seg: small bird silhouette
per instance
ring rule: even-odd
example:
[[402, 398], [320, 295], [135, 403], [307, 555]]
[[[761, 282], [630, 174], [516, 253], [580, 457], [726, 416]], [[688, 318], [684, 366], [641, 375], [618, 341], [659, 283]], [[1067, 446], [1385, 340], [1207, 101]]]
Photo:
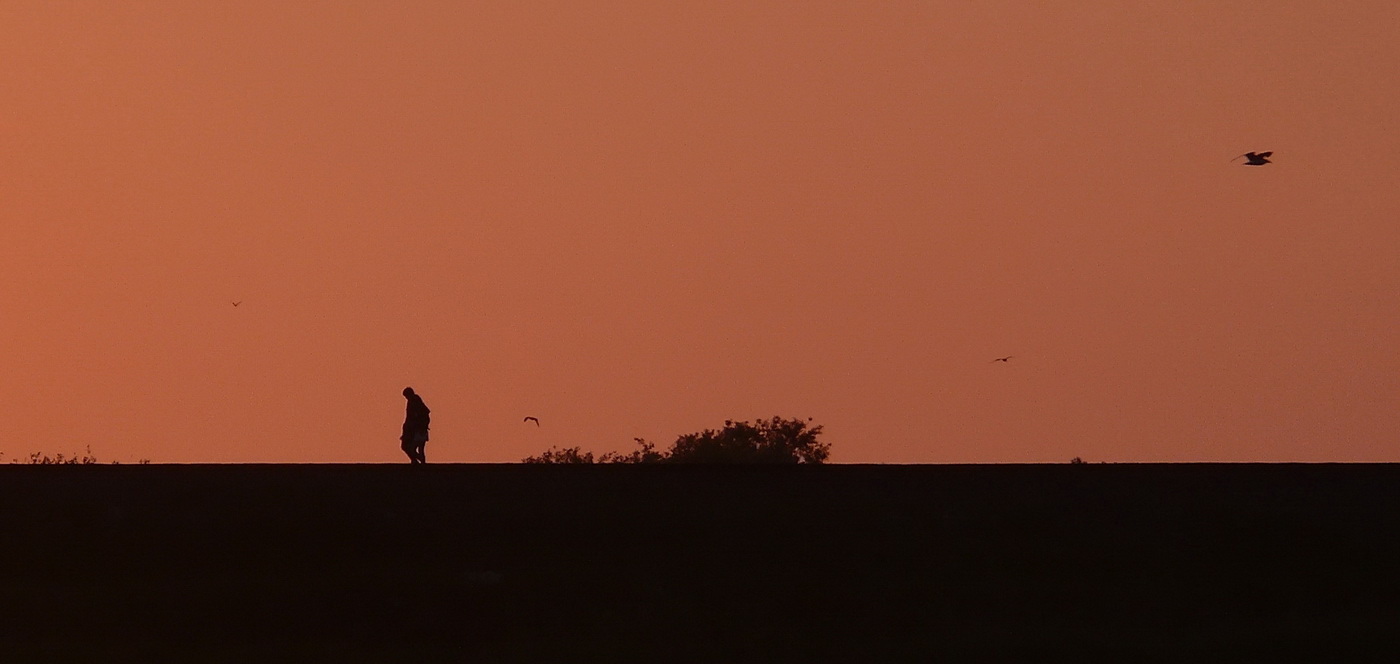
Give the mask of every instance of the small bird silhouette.
[[232, 302], [232, 304], [234, 307], [239, 307], [237, 306], [241, 305], [242, 301], [236, 301]]
[[996, 358], [990, 362], [1009, 362], [1009, 360], [1015, 356], [1006, 356], [1004, 357]]
[[540, 424], [538, 418], [531, 416], [526, 416], [522, 421], [522, 423], [532, 421], [536, 424], [537, 428]]
[[1242, 157], [1248, 159], [1244, 165], [1251, 166], [1261, 166], [1266, 164], [1273, 163], [1268, 159], [1273, 153], [1271, 151], [1257, 153], [1253, 152], [1249, 152], [1234, 158], [1231, 162]]

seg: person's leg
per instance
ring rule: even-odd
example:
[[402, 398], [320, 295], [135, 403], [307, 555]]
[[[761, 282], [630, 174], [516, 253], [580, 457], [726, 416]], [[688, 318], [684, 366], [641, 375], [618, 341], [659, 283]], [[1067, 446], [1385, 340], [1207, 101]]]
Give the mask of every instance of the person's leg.
[[416, 447], [416, 451], [418, 462], [426, 464], [425, 447], [425, 442], [419, 442]]
[[409, 458], [411, 463], [419, 463], [414, 444], [409, 438], [405, 438], [402, 442], [401, 448]]

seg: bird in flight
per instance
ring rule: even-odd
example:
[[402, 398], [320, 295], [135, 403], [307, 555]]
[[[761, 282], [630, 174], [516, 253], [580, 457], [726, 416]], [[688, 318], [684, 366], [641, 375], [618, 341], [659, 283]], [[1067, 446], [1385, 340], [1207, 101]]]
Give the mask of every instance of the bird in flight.
[[532, 421], [536, 424], [537, 428], [540, 424], [538, 418], [531, 416], [525, 416], [521, 423]]
[[1271, 151], [1257, 153], [1253, 152], [1249, 152], [1234, 158], [1231, 162], [1242, 157], [1248, 159], [1244, 165], [1251, 166], [1261, 166], [1272, 162], [1268, 159], [1273, 153]]
[[233, 301], [231, 306], [237, 307], [241, 305], [242, 301]]
[[990, 362], [1009, 362], [1009, 360], [1015, 356], [1006, 356], [1004, 357], [996, 358]]

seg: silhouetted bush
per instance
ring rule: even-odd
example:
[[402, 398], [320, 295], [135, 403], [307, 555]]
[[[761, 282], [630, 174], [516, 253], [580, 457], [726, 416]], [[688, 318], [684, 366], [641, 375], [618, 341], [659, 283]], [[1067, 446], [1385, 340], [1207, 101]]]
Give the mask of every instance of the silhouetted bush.
[[764, 464], [820, 464], [828, 459], [831, 445], [818, 440], [823, 426], [809, 424], [811, 420], [785, 419], [774, 416], [771, 420], [735, 422], [727, 420], [720, 430], [710, 429], [680, 436], [668, 451], [658, 451], [653, 443], [641, 438], [634, 439], [639, 448], [630, 453], [608, 452], [598, 457], [577, 447], [565, 449], [552, 448], [540, 455], [524, 459], [525, 463], [587, 464], [592, 463], [637, 463]]
[[760, 420], [754, 423], [726, 421], [723, 428], [684, 435], [678, 438], [667, 457], [667, 461], [674, 463], [756, 463], [777, 464], [822, 463], [828, 458], [830, 446], [817, 440], [822, 426], [808, 427], [808, 421], [795, 419], [789, 420], [775, 417], [770, 420]]
[[58, 453], [53, 456], [38, 452], [31, 452], [26, 459], [12, 459], [10, 463], [28, 465], [91, 465], [99, 462], [92, 454], [89, 446], [84, 454], [78, 454], [66, 455], [62, 453]]
[[593, 453], [583, 451], [578, 447], [564, 449], [552, 448], [537, 456], [528, 457], [523, 460], [524, 463], [547, 464], [594, 464], [595, 460]]
[[[88, 446], [83, 454], [71, 454], [57, 453], [52, 456], [42, 452], [32, 452], [21, 458], [13, 458], [8, 461], [9, 464], [20, 465], [92, 465], [101, 463]], [[143, 465], [152, 463], [149, 458], [141, 458], [136, 462]], [[4, 461], [5, 452], [0, 452], [0, 462]], [[114, 460], [109, 463], [119, 466], [120, 461]]]
[[599, 457], [599, 463], [621, 463], [626, 464], [659, 463], [668, 461], [668, 453], [658, 452], [654, 444], [642, 438], [633, 438], [639, 448], [628, 454], [624, 454], [617, 452], [607, 452]]

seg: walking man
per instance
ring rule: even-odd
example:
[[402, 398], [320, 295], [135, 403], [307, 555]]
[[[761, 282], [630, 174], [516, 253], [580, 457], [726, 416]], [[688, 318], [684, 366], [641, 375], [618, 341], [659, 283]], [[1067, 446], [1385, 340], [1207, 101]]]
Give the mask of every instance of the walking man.
[[407, 409], [401, 439], [403, 451], [409, 456], [411, 464], [426, 464], [424, 449], [425, 445], [429, 438], [430, 411], [421, 397], [417, 395], [411, 387], [406, 387], [402, 393], [407, 400]]

